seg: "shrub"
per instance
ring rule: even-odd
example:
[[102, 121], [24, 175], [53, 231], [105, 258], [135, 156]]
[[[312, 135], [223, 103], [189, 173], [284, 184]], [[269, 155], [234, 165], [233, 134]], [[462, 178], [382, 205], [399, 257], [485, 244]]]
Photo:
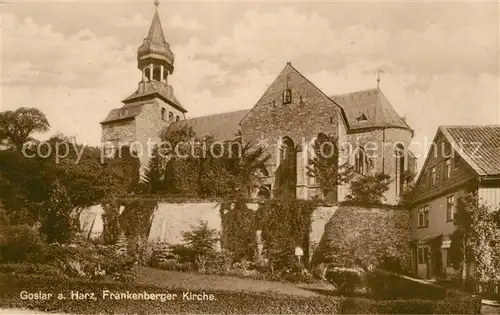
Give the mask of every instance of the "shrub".
[[14, 263], [0, 264], [0, 273], [23, 274], [34, 274], [44, 276], [59, 277], [64, 278], [65, 276], [62, 271], [52, 265], [28, 263], [24, 262], [25, 263]]
[[44, 256], [47, 249], [47, 245], [39, 232], [35, 228], [25, 225], [5, 225], [0, 232], [0, 261], [7, 262], [17, 262], [28, 261], [33, 262], [40, 261]]
[[117, 254], [113, 247], [105, 246], [99, 246], [95, 247], [91, 243], [87, 243], [85, 248], [82, 244], [80, 246], [74, 245], [65, 245], [51, 244], [45, 258], [45, 262], [58, 268], [67, 275], [71, 277], [77, 277], [88, 278], [101, 277], [105, 275], [112, 278], [126, 280], [130, 280], [134, 277], [133, 268], [135, 261], [134, 257], [126, 255]]
[[164, 262], [173, 260], [178, 261], [180, 260], [180, 256], [174, 253], [174, 249], [167, 243], [163, 242], [158, 242], [160, 243], [156, 243], [153, 247], [151, 256], [150, 260], [150, 264], [152, 267], [156, 267], [164, 263]]
[[173, 271], [190, 272], [195, 270], [195, 266], [192, 263], [188, 262], [182, 263], [174, 259], [175, 260], [167, 260], [160, 263], [157, 267], [159, 269]]
[[376, 298], [381, 299], [394, 299], [409, 298], [432, 299], [442, 299], [446, 297], [448, 293], [447, 289], [436, 285], [422, 282], [395, 274], [379, 270], [376, 270], [367, 274], [365, 279], [365, 283]]
[[196, 258], [196, 253], [194, 249], [189, 246], [182, 244], [178, 244], [180, 245], [172, 245], [171, 247], [172, 251], [171, 253], [177, 257], [178, 257], [180, 263], [185, 263], [189, 262], [190, 263], [194, 263]]
[[356, 289], [360, 289], [364, 284], [363, 277], [363, 271], [360, 269], [351, 268], [347, 268], [334, 267], [334, 268], [326, 271], [325, 276], [326, 280], [331, 283], [336, 287], [340, 294], [353, 294]]
[[313, 277], [320, 280], [325, 281], [326, 281], [327, 264], [321, 263], [313, 268], [311, 271]]

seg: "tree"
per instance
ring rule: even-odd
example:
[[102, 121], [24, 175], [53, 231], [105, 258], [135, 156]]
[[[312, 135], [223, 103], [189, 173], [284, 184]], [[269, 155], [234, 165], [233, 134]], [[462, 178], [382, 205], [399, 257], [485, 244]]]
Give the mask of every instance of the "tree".
[[404, 184], [403, 188], [404, 187], [399, 199], [398, 204], [402, 206], [408, 205], [410, 202], [413, 194], [415, 182], [414, 182], [416, 175], [416, 174], [412, 172], [407, 170], [404, 174], [403, 176]]
[[183, 241], [192, 249], [196, 256], [205, 256], [210, 255], [214, 253], [216, 249], [216, 245], [219, 240], [218, 233], [215, 229], [210, 229], [207, 222], [199, 221], [197, 226], [193, 227], [193, 231], [183, 232]]
[[8, 147], [12, 147], [19, 151], [25, 142], [31, 140], [30, 135], [35, 132], [45, 132], [49, 130], [50, 125], [45, 115], [39, 110], [35, 108], [28, 108], [22, 107], [12, 111], [0, 112], [0, 142], [5, 143]]
[[[494, 211], [480, 201], [476, 193], [471, 193], [458, 199], [457, 209], [454, 218], [455, 230], [450, 237], [451, 243], [449, 253], [451, 262], [454, 267], [461, 270], [461, 275], [464, 285], [467, 279], [472, 278], [482, 281], [493, 279], [500, 280], [500, 244], [498, 241], [500, 238], [500, 230], [497, 224], [496, 219], [499, 210]], [[474, 273], [470, 275], [469, 270], [470, 266], [474, 266]]]
[[153, 148], [152, 156], [148, 163], [148, 165], [142, 179], [143, 187], [142, 191], [147, 193], [152, 194], [163, 192], [166, 190], [165, 182], [165, 178], [166, 172], [164, 160], [158, 153], [158, 147]]
[[317, 138], [313, 144], [314, 156], [313, 158], [309, 159], [307, 167], [307, 175], [316, 179], [322, 191], [324, 198], [328, 199], [331, 194], [337, 190], [338, 185], [341, 185], [349, 181], [352, 177], [352, 168], [347, 162], [340, 166], [339, 165], [339, 150], [337, 144], [337, 139], [330, 136], [322, 135]]
[[360, 176], [351, 181], [350, 186], [351, 194], [347, 196], [347, 199], [353, 202], [365, 204], [381, 204], [383, 199], [385, 201], [384, 193], [389, 190], [389, 186], [391, 182], [390, 175], [382, 173], [377, 173], [373, 175]]

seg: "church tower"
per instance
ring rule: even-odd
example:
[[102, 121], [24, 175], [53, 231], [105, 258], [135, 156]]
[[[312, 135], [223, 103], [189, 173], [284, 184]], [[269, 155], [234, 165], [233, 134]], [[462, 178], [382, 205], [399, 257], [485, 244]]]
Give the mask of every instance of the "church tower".
[[137, 54], [137, 67], [142, 72], [136, 91], [122, 101], [123, 107], [111, 110], [105, 120], [101, 122], [102, 130], [102, 145], [108, 150], [114, 150], [125, 145], [133, 147], [139, 156], [142, 166], [146, 166], [149, 160], [149, 153], [152, 149], [154, 143], [158, 143], [161, 130], [173, 122], [185, 119], [187, 111], [175, 97], [172, 86], [167, 83], [174, 70], [174, 54], [165, 38], [158, 11], [159, 1], [155, 0], [155, 10], [148, 34], [138, 49]]

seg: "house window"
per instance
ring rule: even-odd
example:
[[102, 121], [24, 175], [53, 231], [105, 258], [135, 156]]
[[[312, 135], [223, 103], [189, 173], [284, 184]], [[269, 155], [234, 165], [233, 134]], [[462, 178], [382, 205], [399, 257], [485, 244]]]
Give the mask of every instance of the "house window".
[[429, 206], [424, 206], [418, 209], [418, 226], [419, 228], [423, 228], [428, 227], [429, 221]]
[[427, 262], [428, 254], [428, 247], [426, 244], [422, 244], [417, 246], [417, 263], [420, 264], [424, 264]]
[[354, 167], [355, 171], [359, 173], [360, 174], [364, 174], [365, 168], [365, 159], [366, 161], [364, 149], [360, 147], [356, 152], [355, 156]]
[[173, 122], [174, 118], [174, 116], [172, 112], [169, 112], [169, 121], [172, 122]]
[[165, 115], [166, 111], [165, 108], [161, 108], [161, 119], [164, 120], [166, 119]]
[[445, 162], [444, 179], [446, 180], [450, 178], [451, 176], [452, 165], [451, 164], [451, 159], [447, 159]]
[[177, 115], [176, 117], [176, 121], [180, 121], [180, 116]]
[[431, 186], [435, 186], [436, 184], [436, 169], [434, 166], [431, 170]]
[[454, 168], [457, 169], [459, 167], [460, 163], [460, 156], [459, 156], [455, 153], [453, 160], [454, 158]]
[[455, 200], [454, 195], [452, 195], [447, 197], [447, 203], [446, 214], [447, 222], [453, 221], [455, 210]]

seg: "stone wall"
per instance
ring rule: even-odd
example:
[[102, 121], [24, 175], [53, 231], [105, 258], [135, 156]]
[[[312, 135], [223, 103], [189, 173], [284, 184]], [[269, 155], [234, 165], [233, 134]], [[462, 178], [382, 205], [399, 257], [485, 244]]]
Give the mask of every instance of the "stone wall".
[[112, 144], [115, 148], [120, 146], [120, 144], [133, 142], [136, 138], [135, 124], [135, 120], [125, 120], [123, 121], [119, 121], [102, 125], [102, 131], [101, 140], [103, 143], [107, 143]]
[[359, 258], [365, 265], [374, 265], [377, 261], [381, 261], [384, 256], [396, 257], [404, 269], [409, 270], [410, 264], [410, 242], [411, 238], [410, 221], [410, 214], [407, 210], [385, 207], [338, 206], [324, 228], [324, 232], [312, 260], [313, 265], [331, 262], [343, 266], [349, 265], [353, 258]]
[[[354, 158], [353, 153], [349, 154], [348, 150], [354, 150], [359, 147], [364, 147], [367, 157], [371, 158], [373, 164], [372, 173], [383, 172], [386, 174], [390, 174], [393, 181], [390, 185], [388, 190], [384, 196], [389, 204], [396, 204], [399, 198], [396, 192], [396, 180], [395, 182], [396, 167], [395, 146], [400, 142], [405, 148], [409, 147], [412, 137], [411, 131], [405, 129], [389, 128], [385, 128], [385, 143], [384, 140], [384, 130], [380, 128], [381, 129], [365, 130], [361, 132], [353, 133], [347, 135], [345, 144], [339, 144], [346, 150], [341, 153], [344, 157], [349, 156], [351, 165], [354, 165]], [[409, 170], [409, 156], [405, 153], [405, 170]]]
[[[337, 137], [340, 108], [327, 96], [292, 66], [288, 64], [255, 105], [241, 122], [241, 130], [245, 141], [255, 143], [260, 139], [268, 139], [268, 152], [271, 156], [268, 172], [274, 189], [274, 175], [279, 163], [278, 149], [275, 142], [281, 137], [289, 137], [297, 149], [297, 198], [305, 199], [316, 194], [316, 189], [311, 187], [313, 191], [309, 191], [308, 181], [305, 175], [305, 167], [308, 162], [308, 158], [303, 156], [304, 143], [308, 143], [320, 133]], [[290, 104], [283, 104], [283, 93], [288, 87], [291, 91], [292, 98]]]
[[[401, 258], [401, 261], [409, 260], [409, 243], [411, 235], [409, 213], [405, 210], [386, 208], [373, 208], [331, 205], [333, 206], [318, 206], [311, 217], [310, 246], [310, 254], [314, 262], [318, 263], [324, 261], [325, 255], [330, 253], [346, 255], [350, 251], [349, 244], [353, 244], [353, 237], [357, 237], [361, 243], [355, 245], [362, 251], [384, 250]], [[161, 241], [171, 244], [182, 244], [182, 233], [189, 231], [201, 221], [207, 222], [209, 227], [221, 232], [221, 220], [218, 203], [204, 200], [197, 200], [190, 202], [159, 202], [154, 214], [151, 230], [148, 239], [151, 243]], [[102, 233], [103, 227], [101, 215], [103, 210], [99, 204], [83, 211], [81, 218], [81, 227], [85, 234], [95, 239]], [[257, 211], [259, 206], [255, 202], [246, 205], [250, 210]]]

